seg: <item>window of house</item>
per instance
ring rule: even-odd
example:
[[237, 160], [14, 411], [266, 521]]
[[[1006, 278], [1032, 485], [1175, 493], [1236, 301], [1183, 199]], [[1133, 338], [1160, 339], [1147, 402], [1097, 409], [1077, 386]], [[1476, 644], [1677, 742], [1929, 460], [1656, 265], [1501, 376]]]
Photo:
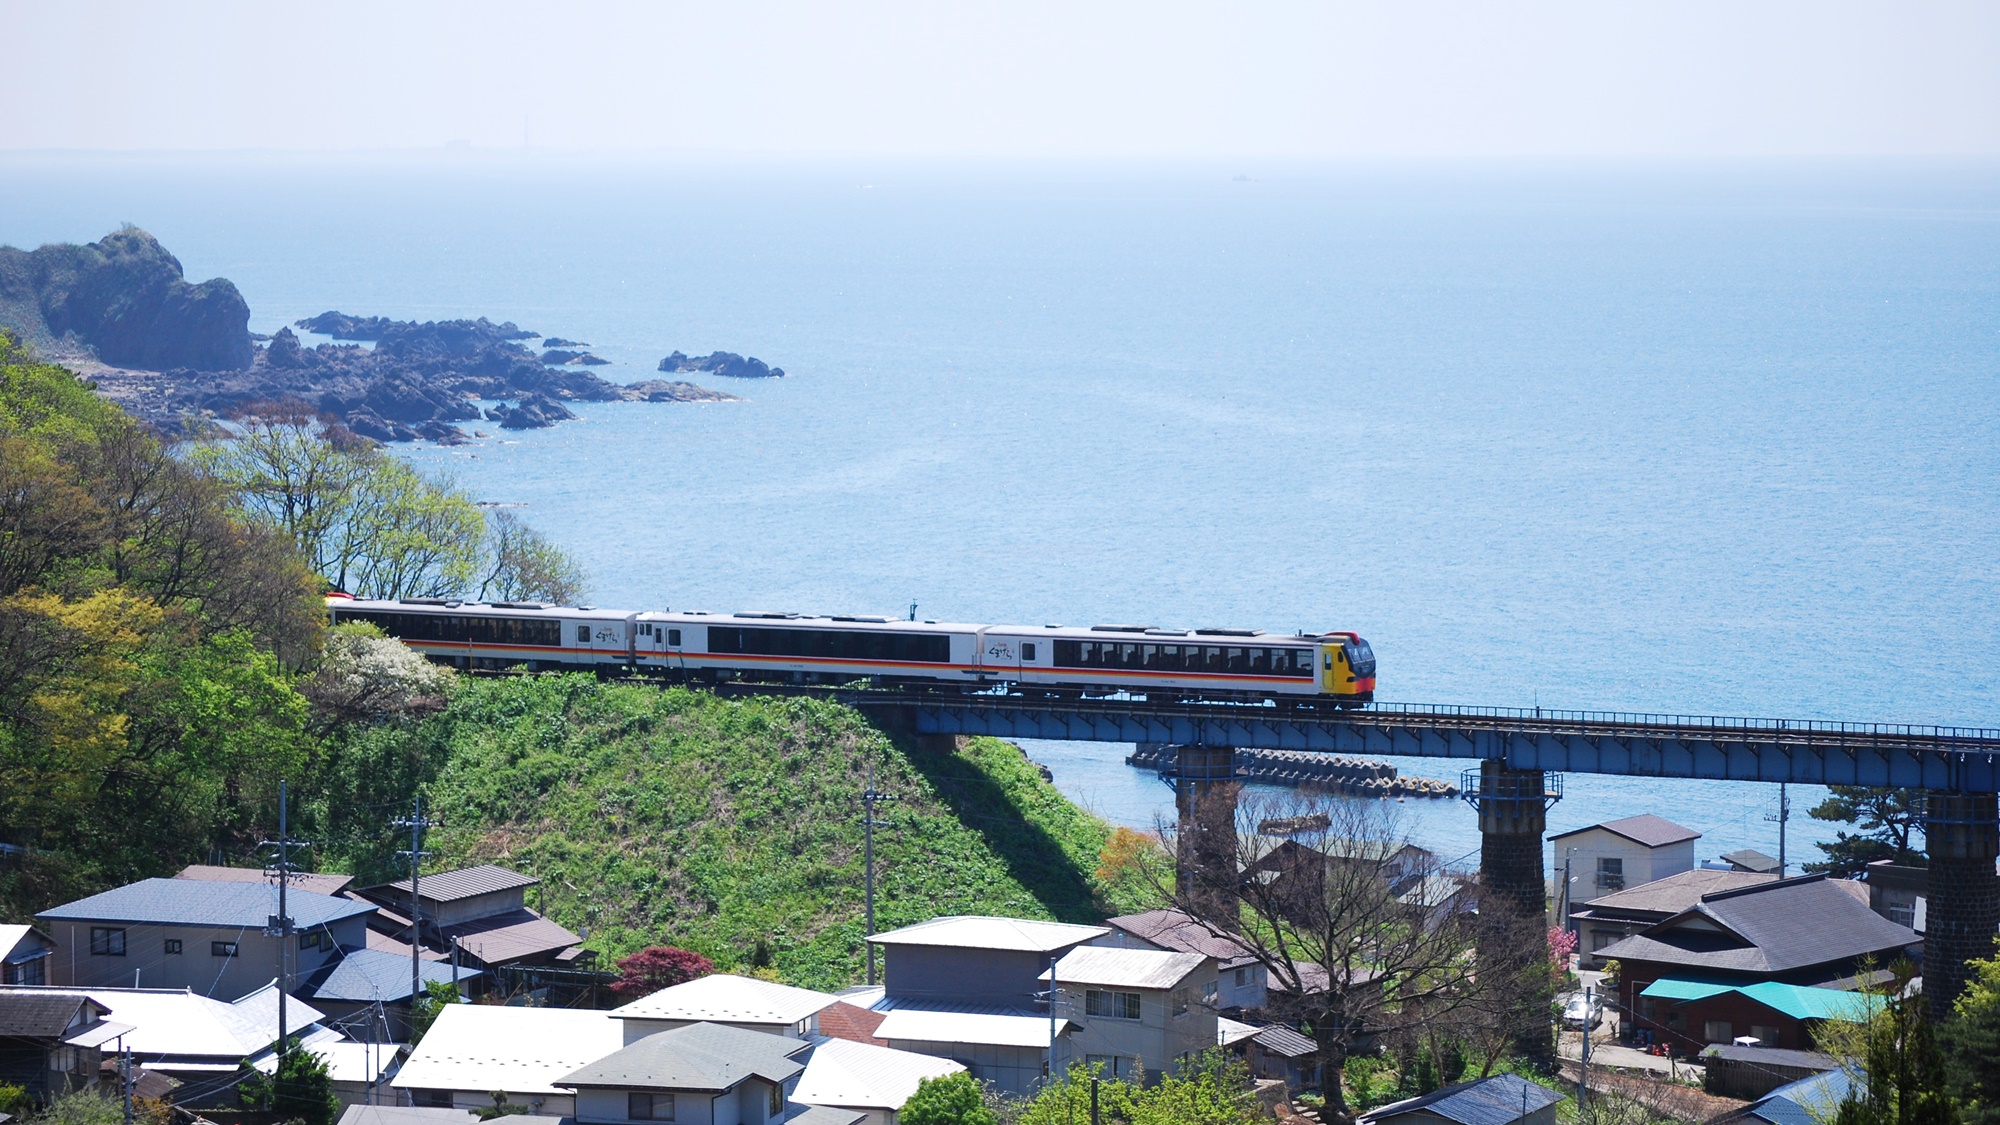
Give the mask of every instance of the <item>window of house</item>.
[[1595, 930], [1592, 933], [1592, 952], [1600, 951], [1610, 945], [1621, 939], [1623, 935], [1617, 933]]
[[1131, 992], [1118, 992], [1095, 990], [1086, 990], [1086, 1015], [1108, 1018], [1136, 1020], [1141, 1018], [1140, 994]]
[[1101, 1078], [1130, 1078], [1136, 1070], [1136, 1058], [1113, 1055], [1086, 1055], [1086, 1066], [1097, 1071]]
[[1780, 1038], [1780, 1029], [1774, 1025], [1752, 1025], [1750, 1034], [1758, 1039], [1763, 1047], [1778, 1047]]
[[770, 1088], [769, 1095], [769, 1116], [773, 1118], [781, 1118], [784, 1113], [786, 1099], [783, 1087], [774, 1083]]
[[1642, 997], [1639, 1000], [1639, 1014], [1643, 1019], [1651, 1020], [1655, 1018], [1655, 999]]
[[1037, 646], [1035, 642], [1024, 642], [1021, 647], [1023, 661], [1033, 661], [1037, 659]]
[[1710, 1043], [1730, 1043], [1733, 1039], [1733, 1024], [1726, 1020], [1706, 1020], [1704, 1024], [1704, 1040]]
[[1211, 980], [1204, 984], [1202, 992], [1202, 1000], [1205, 1005], [1212, 1007], [1216, 1005], [1218, 998], [1218, 982]]
[[1614, 891], [1624, 889], [1625, 879], [1621, 857], [1599, 857], [1598, 862], [1597, 883], [1600, 888]]
[[176, 938], [169, 938], [164, 940], [164, 953], [170, 955], [179, 955], [183, 953], [183, 940]]
[[1187, 1015], [1191, 1004], [1191, 990], [1182, 986], [1171, 991], [1170, 996], [1170, 1013], [1173, 1018], [1180, 1018]]
[[213, 957], [225, 957], [232, 958], [238, 956], [238, 943], [234, 941], [212, 941], [211, 946], [211, 952]]
[[1234, 971], [1234, 985], [1238, 987], [1246, 986], [1248, 981], [1248, 968], [1239, 968]]
[[1891, 903], [1887, 905], [1886, 916], [1893, 923], [1907, 927], [1914, 927], [1914, 906], [1910, 903]]
[[318, 931], [305, 931], [298, 934], [298, 947], [302, 952], [319, 948], [322, 937]]
[[441, 1108], [452, 1108], [452, 1098], [451, 1091], [437, 1090], [413, 1090], [412, 1095], [412, 1101], [414, 1105]]
[[628, 1094], [628, 1119], [640, 1120], [672, 1121], [674, 1117], [674, 1095], [670, 1093], [649, 1093], [633, 1092]]
[[1677, 1010], [1667, 1012], [1664, 1021], [1666, 1027], [1673, 1030], [1680, 1030], [1684, 1024], [1684, 1014]]
[[124, 957], [127, 949], [125, 945], [126, 931], [122, 928], [92, 927], [90, 931], [90, 953], [95, 955]]
[[44, 965], [48, 957], [38, 956], [24, 962], [11, 965], [0, 962], [0, 984], [36, 986], [47, 984]]

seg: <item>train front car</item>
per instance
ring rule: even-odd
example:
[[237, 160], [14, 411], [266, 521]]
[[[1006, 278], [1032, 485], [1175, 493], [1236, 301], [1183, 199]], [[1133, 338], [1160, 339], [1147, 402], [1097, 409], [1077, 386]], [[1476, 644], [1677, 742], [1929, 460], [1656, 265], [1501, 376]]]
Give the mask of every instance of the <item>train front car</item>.
[[1375, 657], [1367, 641], [1354, 632], [1334, 631], [1320, 635], [1321, 690], [1334, 698], [1336, 704], [1345, 707], [1358, 707], [1373, 701], [1376, 681], [1376, 664]]

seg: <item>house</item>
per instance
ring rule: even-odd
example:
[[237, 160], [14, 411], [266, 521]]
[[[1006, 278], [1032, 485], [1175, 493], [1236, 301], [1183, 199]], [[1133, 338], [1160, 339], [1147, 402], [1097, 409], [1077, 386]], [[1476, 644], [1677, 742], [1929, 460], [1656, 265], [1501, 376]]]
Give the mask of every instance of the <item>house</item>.
[[1170, 908], [1111, 918], [1106, 923], [1112, 932], [1099, 943], [1112, 948], [1136, 948], [1198, 954], [1215, 960], [1218, 971], [1218, 993], [1214, 1003], [1221, 1011], [1251, 1011], [1265, 1007], [1268, 986], [1266, 970], [1242, 939], [1213, 930], [1182, 910]]
[[[476, 1125], [481, 1119], [471, 1110], [411, 1106], [351, 1104], [346, 1106], [336, 1125]], [[563, 1118], [543, 1115], [509, 1115], [507, 1125], [559, 1125]]]
[[897, 1007], [887, 1011], [875, 1034], [892, 1048], [949, 1059], [963, 1065], [974, 1078], [1004, 1094], [1031, 1095], [1051, 1072], [1050, 1059], [1055, 1056], [1057, 1072], [1075, 1055], [1067, 1041], [1078, 1025], [1066, 1018], [1024, 1013], [1014, 1009], [995, 1008], [984, 1011], [940, 1010]]
[[1293, 1028], [1277, 1024], [1261, 1027], [1224, 1019], [1218, 1021], [1218, 1044], [1243, 1059], [1256, 1079], [1279, 1079], [1293, 1092], [1319, 1088], [1318, 1044]]
[[1561, 1094], [1513, 1074], [1503, 1074], [1447, 1086], [1428, 1094], [1376, 1108], [1359, 1118], [1361, 1125], [1496, 1125], [1557, 1125], [1556, 1107], [1565, 1099]]
[[817, 1015], [839, 1001], [834, 995], [731, 974], [715, 973], [663, 989], [613, 1010], [611, 1016], [622, 1021], [624, 1041], [628, 1045], [654, 1033], [700, 1022], [801, 1038], [818, 1033]]
[[1578, 936], [1578, 951], [1581, 968], [1603, 968], [1602, 949], [1698, 904], [1703, 895], [1775, 881], [1776, 876], [1743, 871], [1708, 868], [1696, 868], [1571, 905], [1570, 924]]
[[46, 910], [40, 914], [57, 946], [49, 971], [51, 982], [66, 987], [191, 989], [205, 996], [243, 996], [274, 979], [281, 940], [294, 944], [288, 959], [293, 981], [306, 980], [337, 957], [342, 947], [362, 947], [372, 905], [303, 891], [288, 891], [286, 906], [296, 932], [290, 939], [267, 935], [267, 928], [278, 913], [277, 888], [259, 883], [150, 878]]
[[[374, 1042], [409, 1042], [413, 1038], [411, 961], [407, 953], [398, 954], [370, 948], [349, 948], [306, 979], [296, 992], [325, 1013], [327, 1018], [349, 1029], [349, 1038]], [[421, 984], [456, 984], [467, 996], [477, 996], [483, 989], [485, 970], [461, 966], [456, 969], [446, 961], [418, 959]], [[380, 1017], [376, 1019], [376, 1004], [381, 1004]]]
[[49, 935], [32, 925], [0, 925], [0, 986], [19, 985], [44, 985], [50, 983], [49, 962], [55, 950], [55, 943]]
[[1425, 882], [1446, 874], [1437, 855], [1413, 844], [1390, 840], [1360, 840], [1330, 837], [1287, 837], [1273, 843], [1270, 836], [1245, 834], [1239, 843], [1238, 856], [1244, 879], [1263, 888], [1259, 897], [1285, 911], [1294, 904], [1309, 914], [1320, 907], [1329, 893], [1342, 897], [1338, 881], [1329, 890], [1329, 879], [1352, 878], [1359, 873], [1379, 881], [1388, 894], [1414, 908], [1425, 911], [1450, 903], [1459, 885], [1455, 880], [1424, 887]]
[[897, 1125], [899, 1111], [923, 1080], [965, 1071], [966, 1067], [949, 1059], [836, 1039], [820, 1042], [811, 1052], [804, 1073], [790, 1096], [802, 1104], [864, 1113], [866, 1125]]
[[1109, 1077], [1152, 1080], [1162, 1073], [1176, 1072], [1190, 1058], [1217, 1045], [1218, 1038], [1215, 1006], [1216, 972], [1214, 959], [1201, 954], [1085, 946], [1069, 950], [1040, 980], [1058, 989], [1060, 1010], [1080, 1024], [1070, 1039], [1068, 1060], [1101, 1066]]
[[1846, 1069], [1833, 1069], [1783, 1085], [1750, 1105], [1712, 1120], [1709, 1125], [1814, 1125], [1833, 1120], [1839, 1105], [1852, 1093], [1866, 1094], [1866, 1078]]
[[1731, 870], [1759, 874], [1782, 875], [1781, 865], [1778, 859], [1754, 849], [1742, 849], [1720, 855], [1720, 859]]
[[1694, 869], [1694, 842], [1701, 834], [1650, 813], [1558, 833], [1548, 837], [1554, 849], [1553, 870], [1567, 873], [1572, 882], [1559, 897], [1564, 907], [1577, 900], [1595, 898]]
[[395, 1073], [407, 1046], [397, 1042], [360, 1041], [343, 1038], [325, 1038], [301, 1047], [320, 1058], [327, 1068], [334, 1092], [343, 1106], [365, 1105], [374, 1102], [393, 1101], [393, 1093], [386, 1084]]
[[1105, 927], [986, 916], [948, 916], [870, 936], [868, 940], [884, 948], [884, 996], [890, 1000], [954, 1004], [992, 1004], [1027, 1007], [1037, 1005], [1044, 986], [1038, 981], [1049, 966], [1073, 948], [1101, 940], [1111, 932]]
[[[1919, 939], [1914, 932], [1878, 916], [1840, 882], [1812, 874], [1704, 894], [1694, 905], [1598, 951], [1601, 957], [1620, 961], [1619, 1001], [1633, 1029], [1685, 1050], [1754, 1033], [1765, 1045], [1800, 1050], [1812, 1045], [1807, 1020], [1842, 1017], [1819, 992], [1839, 990], [1866, 967], [1884, 965], [1912, 951]], [[1767, 983], [1808, 986], [1812, 993], [1798, 994], [1769, 989], [1753, 994], [1750, 987]]]
[[624, 1045], [621, 1022], [605, 1011], [464, 1004], [445, 1007], [390, 1084], [418, 1106], [473, 1109], [492, 1106], [494, 1092], [504, 1092], [511, 1102], [528, 1106], [531, 1113], [562, 1117], [574, 1115], [573, 1090], [555, 1084], [571, 1072], [616, 1052]]
[[[251, 868], [205, 865], [188, 865], [175, 875], [176, 879], [216, 882], [237, 882], [258, 883], [274, 887], [278, 884], [275, 871], [263, 868]], [[287, 878], [288, 888], [334, 897], [341, 896], [353, 880], [352, 876], [339, 874], [292, 872]]]
[[[421, 944], [445, 956], [457, 949], [463, 963], [485, 968], [505, 966], [580, 967], [594, 956], [581, 948], [582, 937], [526, 908], [526, 889], [541, 883], [537, 878], [489, 864], [421, 876], [418, 882], [417, 904], [421, 912]], [[408, 942], [410, 934], [411, 882], [407, 879], [363, 889], [358, 895], [380, 908], [377, 926], [386, 935]]]
[[574, 1116], [579, 1125], [625, 1125], [636, 1122], [671, 1122], [675, 1125], [772, 1125], [786, 1121], [805, 1125], [861, 1125], [866, 1113], [802, 1105], [790, 1097], [805, 1069], [804, 1057], [813, 1045], [793, 1037], [699, 1022], [652, 1034], [557, 1078], [556, 1085], [574, 1092]]
[[1928, 869], [1896, 864], [1892, 859], [1869, 862], [1864, 875], [1870, 909], [1889, 920], [1923, 934], [1927, 920]]
[[0, 988], [0, 1086], [18, 1086], [36, 1103], [44, 1103], [67, 1090], [81, 1088], [97, 1081], [102, 1036], [88, 1036], [91, 1046], [79, 1046], [76, 1041], [95, 1028], [130, 1029], [104, 1022], [109, 1010], [83, 993], [39, 988]]
[[1702, 1054], [1705, 1092], [1745, 1100], [1760, 1099], [1782, 1086], [1837, 1068], [1840, 1064], [1827, 1054], [1758, 1046], [1732, 1045], [1709, 1047]]
[[837, 999], [835, 1003], [819, 1012], [816, 1018], [818, 1033], [826, 1037], [879, 1046], [888, 1045], [876, 1034], [887, 1013], [859, 1006], [846, 999]]

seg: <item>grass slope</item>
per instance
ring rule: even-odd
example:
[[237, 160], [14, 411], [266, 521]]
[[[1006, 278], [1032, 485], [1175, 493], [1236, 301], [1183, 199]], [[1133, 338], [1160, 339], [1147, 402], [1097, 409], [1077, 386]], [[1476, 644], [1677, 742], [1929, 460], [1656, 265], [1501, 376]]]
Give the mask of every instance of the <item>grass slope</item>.
[[901, 798], [877, 812], [894, 826], [876, 831], [877, 928], [886, 929], [944, 914], [985, 913], [1076, 921], [1098, 921], [1110, 911], [1093, 877], [1109, 827], [1064, 799], [1014, 745], [990, 739], [973, 739], [956, 754], [923, 753], [892, 740], [852, 709], [805, 698], [719, 699], [703, 693], [566, 676], [474, 680], [461, 685], [447, 711], [425, 722], [423, 734], [443, 764], [430, 788], [432, 809], [448, 822], [431, 843], [444, 863], [498, 862], [542, 878], [538, 908], [573, 929], [588, 929], [588, 946], [614, 957], [656, 942], [694, 948], [726, 968], [772, 967], [786, 982], [831, 989], [860, 980], [863, 925], [863, 846], [860, 797], [872, 764], [878, 789]]

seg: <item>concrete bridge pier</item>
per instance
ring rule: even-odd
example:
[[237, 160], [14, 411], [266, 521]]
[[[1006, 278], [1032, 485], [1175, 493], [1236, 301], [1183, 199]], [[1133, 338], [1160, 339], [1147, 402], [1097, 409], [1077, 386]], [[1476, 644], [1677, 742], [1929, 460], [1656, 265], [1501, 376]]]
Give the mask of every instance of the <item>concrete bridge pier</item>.
[[1176, 885], [1184, 906], [1197, 917], [1234, 928], [1239, 918], [1239, 901], [1235, 891], [1238, 840], [1236, 822], [1240, 784], [1236, 781], [1233, 747], [1184, 744], [1178, 746], [1174, 782], [1178, 825], [1176, 837]]
[[1995, 859], [2000, 853], [2000, 814], [1994, 793], [1970, 794], [1932, 790], [1925, 795], [1925, 827], [1928, 856], [1927, 921], [1924, 938], [1924, 989], [1933, 1021], [1944, 1019], [1967, 982], [1967, 960], [1994, 955], [1996, 928], [2000, 928], [2000, 879], [1995, 876]]
[[1480, 964], [1519, 981], [1511, 1018], [1515, 1047], [1526, 1059], [1551, 1072], [1555, 1065], [1555, 1047], [1549, 1015], [1550, 989], [1539, 969], [1546, 956], [1547, 907], [1542, 852], [1548, 806], [1560, 797], [1560, 777], [1535, 770], [1513, 769], [1500, 759], [1484, 760], [1476, 776], [1469, 773], [1462, 779], [1463, 797], [1477, 809], [1482, 837], [1481, 860], [1481, 916], [1478, 936]]

